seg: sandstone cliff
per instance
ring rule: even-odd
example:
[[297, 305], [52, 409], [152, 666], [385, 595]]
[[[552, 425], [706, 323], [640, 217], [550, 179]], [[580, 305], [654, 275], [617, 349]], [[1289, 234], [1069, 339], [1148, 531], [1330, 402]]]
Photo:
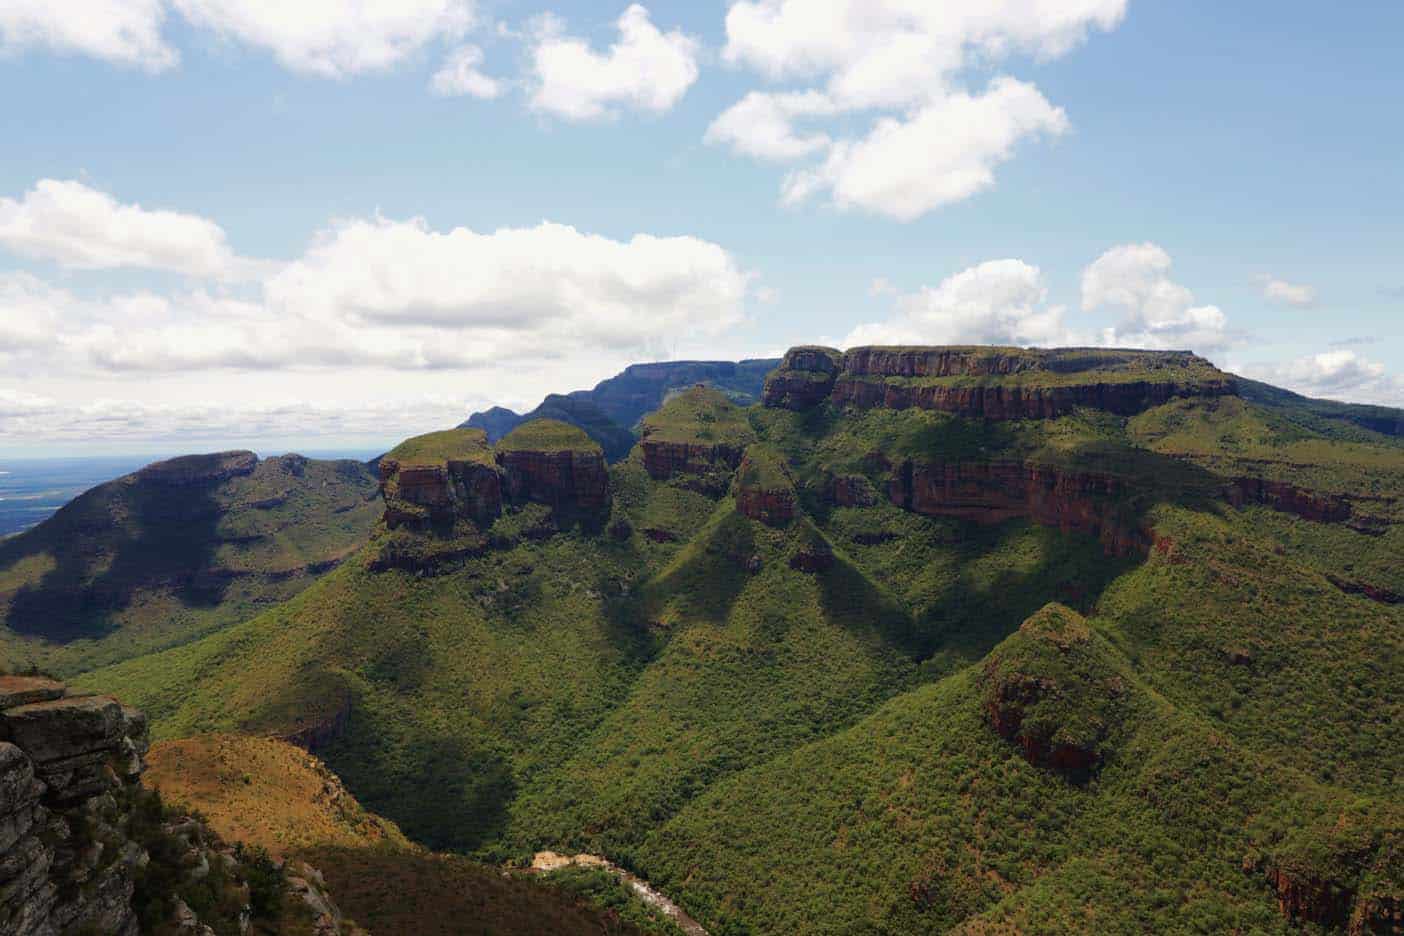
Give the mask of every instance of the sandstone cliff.
[[[223, 842], [198, 819], [170, 814], [141, 782], [148, 742], [145, 716], [107, 696], [72, 696], [63, 684], [43, 677], [0, 676], [0, 931], [9, 936], [53, 936], [78, 932], [133, 936], [156, 927], [193, 936], [214, 936], [213, 923], [223, 932], [251, 933], [256, 914], [268, 917], [265, 924], [305, 926], [318, 936], [354, 933], [317, 880], [316, 870], [301, 866], [280, 868]], [[273, 878], [249, 876], [266, 865]], [[285, 907], [282, 894], [294, 896]]]
[[1121, 503], [1129, 488], [1125, 480], [1112, 476], [1080, 471], [1068, 471], [1017, 462], [919, 462], [908, 460], [895, 466], [887, 489], [893, 504], [924, 515], [953, 517], [995, 524], [1014, 518], [1024, 518], [1066, 532], [1079, 532], [1099, 539], [1108, 554], [1120, 556], [1145, 555], [1151, 546], [1151, 535], [1134, 523]]
[[1190, 352], [1106, 351], [1095, 349], [1060, 349], [1045, 351], [1014, 348], [933, 347], [917, 348], [863, 347], [844, 352], [826, 348], [802, 347], [790, 350], [765, 385], [764, 405], [802, 411], [826, 400], [839, 407], [904, 409], [917, 408], [987, 419], [1055, 418], [1083, 406], [1128, 416], [1183, 396], [1215, 396], [1235, 393], [1234, 380]]

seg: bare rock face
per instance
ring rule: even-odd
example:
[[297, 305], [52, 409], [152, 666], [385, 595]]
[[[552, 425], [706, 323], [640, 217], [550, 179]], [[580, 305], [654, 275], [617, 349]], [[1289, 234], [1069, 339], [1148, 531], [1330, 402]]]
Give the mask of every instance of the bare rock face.
[[1316, 522], [1341, 523], [1352, 519], [1352, 506], [1349, 499], [1341, 495], [1314, 492], [1286, 483], [1251, 477], [1235, 478], [1225, 487], [1224, 497], [1236, 507], [1253, 504], [1266, 506]]
[[733, 490], [738, 512], [751, 519], [776, 527], [786, 526], [793, 521], [797, 509], [795, 483], [788, 467], [778, 453], [763, 446], [753, 446], [744, 456], [734, 479]]
[[494, 467], [470, 460], [449, 460], [443, 465], [419, 466], [411, 465], [403, 466], [387, 457], [380, 462], [382, 490], [386, 495], [386, 523], [392, 530], [404, 526], [413, 528], [440, 523], [450, 523], [458, 516], [482, 525], [490, 524], [503, 510], [502, 473]]
[[136, 472], [134, 477], [139, 481], [178, 486], [223, 482], [234, 477], [251, 474], [258, 465], [258, 457], [251, 451], [231, 451], [221, 453], [183, 456], [149, 465]]
[[1146, 555], [1152, 542], [1149, 532], [1130, 526], [1117, 510], [1116, 497], [1125, 491], [1125, 482], [1115, 477], [1082, 472], [1069, 472], [1014, 462], [940, 462], [918, 463], [908, 461], [896, 466], [889, 484], [889, 498], [895, 505], [924, 515], [953, 517], [995, 524], [1020, 516], [1065, 532], [1079, 532], [1098, 538], [1110, 556]]
[[808, 409], [827, 399], [843, 366], [844, 354], [835, 349], [819, 347], [797, 347], [789, 350], [782, 360], [780, 366], [766, 378], [762, 395], [764, 406], [797, 410]]
[[739, 465], [744, 453], [742, 448], [724, 444], [711, 445], [668, 442], [645, 437], [639, 444], [642, 450], [645, 469], [654, 480], [666, 480], [678, 475], [704, 475], [720, 467], [732, 471]]
[[551, 506], [554, 510], [592, 514], [607, 513], [611, 502], [608, 467], [602, 454], [596, 451], [565, 450], [553, 451], [510, 450], [498, 452], [496, 457], [504, 476], [506, 498], [515, 504], [531, 501]]
[[[62, 685], [49, 680], [8, 677], [0, 682], [0, 696], [7, 704], [0, 719], [0, 805], [0, 932], [17, 936], [46, 936], [75, 930], [135, 936], [139, 929], [133, 906], [135, 853], [116, 853], [111, 846], [122, 839], [119, 793], [139, 782], [147, 740], [145, 718], [108, 697], [65, 697]], [[91, 844], [75, 838], [75, 828], [98, 829]], [[12, 706], [17, 699], [36, 699]]]
[[[802, 411], [827, 400], [837, 407], [905, 409], [918, 408], [992, 420], [1056, 418], [1083, 406], [1122, 415], [1132, 415], [1182, 396], [1216, 396], [1236, 393], [1234, 381], [1189, 352], [1099, 352], [1094, 349], [1060, 349], [1045, 351], [959, 347], [856, 348], [844, 353], [831, 348], [793, 348], [766, 381], [764, 405]], [[964, 378], [943, 383], [930, 382], [944, 378]]]
[[[162, 814], [159, 802], [140, 783], [149, 744], [145, 715], [106, 696], [69, 696], [61, 683], [36, 677], [0, 677], [0, 932], [8, 936], [58, 936], [69, 933], [138, 936], [142, 926], [137, 914], [138, 880], [144, 880], [146, 906], [166, 916], [157, 931], [196, 934], [219, 932], [251, 932], [250, 893], [240, 851], [218, 839], [200, 819]], [[286, 888], [306, 902], [315, 932], [328, 936], [360, 933], [344, 923], [313, 868], [282, 869]], [[177, 894], [178, 887], [203, 881], [218, 863], [227, 883], [221, 904], [212, 911], [221, 918], [202, 920]], [[152, 864], [160, 870], [142, 877], [138, 872]]]

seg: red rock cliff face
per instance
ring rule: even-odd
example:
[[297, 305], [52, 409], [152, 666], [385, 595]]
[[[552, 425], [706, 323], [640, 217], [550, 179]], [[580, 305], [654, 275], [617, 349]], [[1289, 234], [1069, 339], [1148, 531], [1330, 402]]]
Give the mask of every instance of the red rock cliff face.
[[1031, 465], [998, 462], [916, 463], [908, 461], [896, 467], [889, 485], [889, 499], [898, 506], [929, 516], [957, 517], [983, 523], [998, 523], [1021, 516], [1066, 532], [1080, 532], [1097, 538], [1110, 556], [1148, 555], [1152, 539], [1146, 531], [1131, 527], [1118, 513], [1115, 498], [1126, 490], [1121, 480], [1089, 473], [1067, 472]]
[[609, 470], [603, 457], [599, 452], [575, 451], [538, 452], [518, 450], [497, 453], [497, 460], [503, 471], [507, 499], [515, 503], [530, 501], [547, 504], [554, 509], [577, 510], [589, 513], [606, 513], [610, 504]]
[[1003, 376], [1038, 369], [1037, 360], [1026, 356], [991, 354], [987, 352], [956, 348], [928, 348], [900, 349], [875, 347], [853, 349], [844, 356], [843, 370], [846, 375], [861, 376], [937, 377], [967, 375]]
[[[1125, 352], [1121, 361], [1098, 358], [1095, 351], [1069, 349], [1040, 353], [952, 347], [906, 348], [865, 347], [843, 353], [823, 348], [793, 348], [766, 381], [764, 405], [802, 411], [827, 399], [836, 406], [858, 408], [925, 409], [984, 419], [1055, 418], [1082, 406], [1123, 415], [1132, 415], [1182, 396], [1234, 394], [1236, 389], [1231, 378], [1202, 379], [1208, 363], [1185, 352]], [[1106, 380], [1106, 367], [1116, 369], [1134, 365], [1151, 368], [1158, 378], [1135, 381]], [[909, 384], [901, 380], [946, 377], [990, 378], [989, 383], [963, 386]], [[998, 379], [1042, 372], [1049, 376], [1044, 385], [999, 383]], [[1180, 379], [1180, 373], [1199, 375], [1199, 379]], [[1067, 375], [1085, 373], [1085, 380], [1069, 379]]]
[[[383, 459], [380, 465], [382, 491], [386, 493], [386, 523], [392, 528], [424, 521], [424, 511], [431, 522], [440, 522], [463, 516], [485, 526], [501, 514], [502, 507], [501, 473], [493, 467], [470, 461], [450, 461], [444, 466], [401, 466], [393, 460]], [[405, 503], [425, 510], [405, 509]]]
[[639, 443], [642, 449], [645, 469], [654, 480], [665, 480], [679, 474], [705, 474], [719, 467], [734, 470], [739, 464], [743, 456], [743, 449], [734, 446], [675, 443], [653, 440], [646, 437]]
[[1227, 385], [1208, 387], [1184, 386], [1171, 382], [1098, 383], [1094, 384], [1050, 387], [994, 386], [920, 386], [893, 384], [845, 376], [836, 380], [829, 398], [836, 405], [867, 409], [876, 408], [899, 409], [918, 408], [992, 420], [1057, 418], [1081, 407], [1095, 408], [1120, 415], [1133, 415], [1182, 396], [1197, 395], [1219, 395], [1232, 392]]
[[1258, 504], [1318, 522], [1331, 523], [1345, 522], [1352, 517], [1352, 505], [1345, 496], [1308, 491], [1287, 483], [1258, 478], [1244, 477], [1235, 479], [1225, 487], [1225, 498], [1236, 507], [1252, 504]]
[[761, 398], [765, 406], [801, 410], [810, 408], [827, 398], [841, 369], [843, 354], [833, 349], [801, 347], [791, 349], [786, 353], [779, 368], [766, 377]]

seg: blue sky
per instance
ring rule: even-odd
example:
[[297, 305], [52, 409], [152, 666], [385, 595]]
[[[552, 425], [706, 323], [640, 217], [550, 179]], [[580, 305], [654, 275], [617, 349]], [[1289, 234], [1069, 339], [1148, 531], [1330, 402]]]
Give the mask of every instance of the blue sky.
[[[251, 0], [74, 0], [49, 9], [0, 0], [0, 400], [0, 452], [31, 454], [196, 449], [226, 444], [320, 448], [377, 444], [446, 424], [489, 402], [531, 407], [544, 393], [590, 385], [631, 361], [664, 357], [763, 356], [800, 342], [971, 341], [1189, 346], [1234, 370], [1317, 395], [1404, 405], [1404, 191], [1400, 4], [1361, 3], [1344, 12], [1318, 4], [1012, 0], [998, 3], [806, 0], [628, 5], [407, 0], [365, 20], [336, 0], [307, 0], [308, 21]], [[436, 80], [454, 60], [470, 67]]]

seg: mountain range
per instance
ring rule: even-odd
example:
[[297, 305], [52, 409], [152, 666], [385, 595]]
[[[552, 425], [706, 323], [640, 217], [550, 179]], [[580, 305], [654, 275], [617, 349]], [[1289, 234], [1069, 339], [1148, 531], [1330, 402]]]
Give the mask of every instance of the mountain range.
[[[1404, 717], [1404, 412], [1310, 399], [1226, 373], [1192, 352], [968, 347], [803, 348], [772, 361], [639, 364], [587, 391], [549, 396], [533, 413], [477, 412], [462, 426], [408, 439], [370, 465], [225, 453], [164, 461], [84, 494], [41, 525], [0, 544], [0, 650], [12, 670], [36, 667], [142, 710], [156, 740], [153, 774], [228, 838], [288, 844], [286, 855], [323, 868], [329, 892], [375, 933], [435, 931], [450, 904], [491, 932], [586, 931], [596, 925], [670, 933], [1399, 932], [1404, 923]], [[677, 916], [637, 899], [632, 880], [673, 901]], [[476, 912], [444, 895], [482, 894]], [[321, 783], [345, 809], [326, 811]]]

